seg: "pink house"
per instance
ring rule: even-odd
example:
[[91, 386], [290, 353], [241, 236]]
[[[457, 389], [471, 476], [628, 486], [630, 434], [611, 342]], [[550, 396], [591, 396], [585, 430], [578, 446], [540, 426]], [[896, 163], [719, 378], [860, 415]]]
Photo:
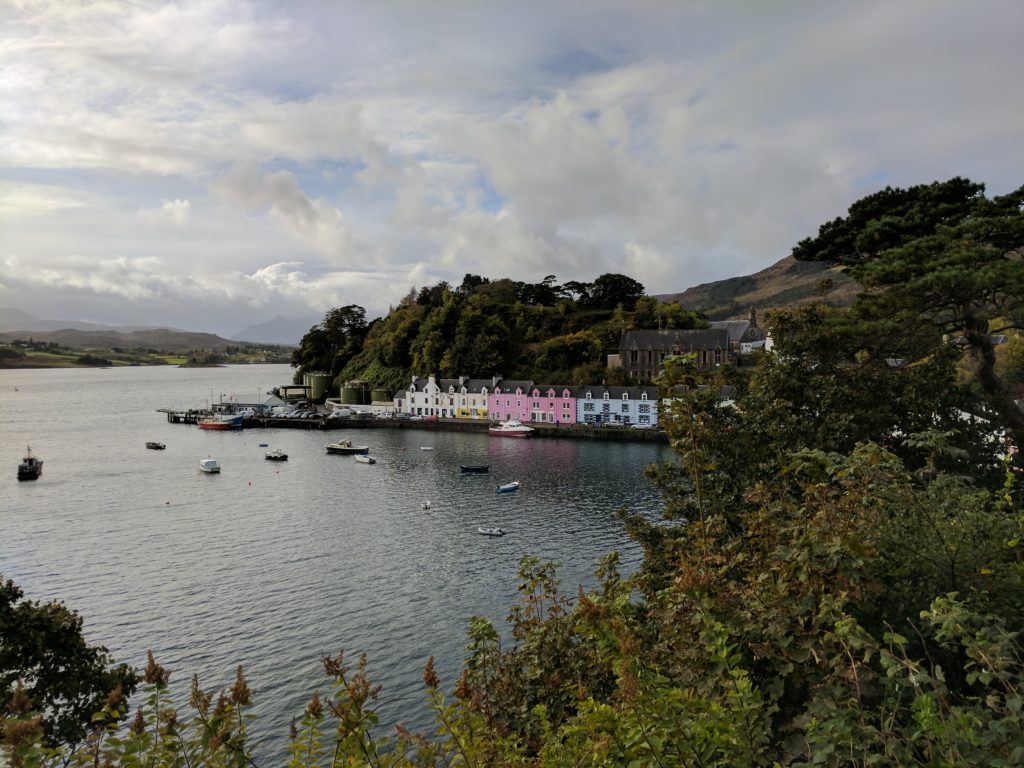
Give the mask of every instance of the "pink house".
[[499, 380], [492, 391], [488, 395], [488, 411], [490, 419], [494, 421], [518, 420], [526, 423], [530, 421], [530, 404], [528, 393], [533, 387], [533, 381], [521, 381]]
[[562, 385], [535, 385], [529, 389], [530, 421], [554, 424], [573, 424], [576, 420], [576, 400], [572, 388]]
[[536, 385], [530, 381], [518, 381], [500, 380], [488, 396], [488, 408], [489, 418], [494, 421], [518, 420], [524, 423], [573, 424], [576, 420], [576, 400], [572, 388], [564, 385]]

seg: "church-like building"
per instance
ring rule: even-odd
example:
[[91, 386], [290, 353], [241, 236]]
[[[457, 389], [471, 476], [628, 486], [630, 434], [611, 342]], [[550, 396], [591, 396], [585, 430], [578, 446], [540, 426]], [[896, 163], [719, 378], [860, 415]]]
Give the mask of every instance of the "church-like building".
[[707, 329], [685, 330], [636, 330], [623, 332], [619, 349], [619, 363], [625, 370], [629, 381], [651, 381], [660, 373], [664, 359], [672, 355], [695, 354], [697, 367], [702, 370], [711, 370], [724, 364], [735, 364], [740, 356], [764, 344], [765, 333], [758, 327], [755, 310], [751, 309], [749, 319], [743, 320], [711, 321]]

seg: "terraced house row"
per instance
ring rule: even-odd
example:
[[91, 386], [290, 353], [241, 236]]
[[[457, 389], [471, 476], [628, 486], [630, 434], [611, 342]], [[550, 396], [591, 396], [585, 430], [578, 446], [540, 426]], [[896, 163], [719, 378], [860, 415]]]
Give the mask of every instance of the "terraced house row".
[[503, 421], [515, 419], [524, 423], [571, 424], [656, 425], [658, 421], [658, 388], [651, 386], [574, 386], [540, 384], [520, 380], [459, 378], [455, 379], [439, 379], [414, 377], [407, 388], [395, 394], [394, 405], [396, 410], [409, 415], [476, 420]]

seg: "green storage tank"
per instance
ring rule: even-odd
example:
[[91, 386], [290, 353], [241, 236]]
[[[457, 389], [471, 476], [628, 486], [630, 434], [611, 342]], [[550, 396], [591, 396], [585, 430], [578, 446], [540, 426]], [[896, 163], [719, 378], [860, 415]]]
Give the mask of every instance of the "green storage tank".
[[307, 373], [303, 375], [303, 384], [309, 387], [309, 397], [311, 400], [318, 401], [326, 397], [332, 381], [332, 375], [325, 373]]
[[388, 390], [378, 389], [373, 389], [371, 392], [371, 398], [372, 402], [379, 403], [388, 402], [388, 403], [392, 402], [392, 396]]
[[362, 390], [358, 387], [346, 386], [342, 386], [340, 392], [340, 399], [342, 404], [347, 405], [360, 405], [362, 399], [361, 394]]
[[364, 385], [361, 390], [360, 394], [361, 398], [361, 404], [366, 405], [371, 404], [371, 392], [368, 386]]

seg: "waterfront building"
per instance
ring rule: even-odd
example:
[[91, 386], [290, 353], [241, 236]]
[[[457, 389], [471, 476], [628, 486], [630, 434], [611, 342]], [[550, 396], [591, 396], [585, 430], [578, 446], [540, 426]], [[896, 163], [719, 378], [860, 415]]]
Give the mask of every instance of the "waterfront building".
[[627, 426], [638, 424], [655, 426], [658, 422], [658, 388], [653, 386], [584, 386], [576, 388], [576, 421], [581, 424]]
[[576, 422], [576, 398], [572, 387], [561, 385], [535, 385], [529, 389], [530, 421], [552, 424], [572, 424]]
[[448, 397], [449, 407], [454, 409], [454, 418], [477, 420], [486, 420], [488, 416], [488, 399], [490, 392], [498, 381], [498, 376], [491, 379], [472, 379], [461, 376], [457, 379], [441, 379], [440, 386], [442, 393]]
[[492, 421], [499, 421], [518, 420], [525, 423], [531, 421], [531, 409], [529, 393], [533, 387], [533, 381], [502, 380], [497, 381], [493, 390], [488, 396], [488, 412]]

